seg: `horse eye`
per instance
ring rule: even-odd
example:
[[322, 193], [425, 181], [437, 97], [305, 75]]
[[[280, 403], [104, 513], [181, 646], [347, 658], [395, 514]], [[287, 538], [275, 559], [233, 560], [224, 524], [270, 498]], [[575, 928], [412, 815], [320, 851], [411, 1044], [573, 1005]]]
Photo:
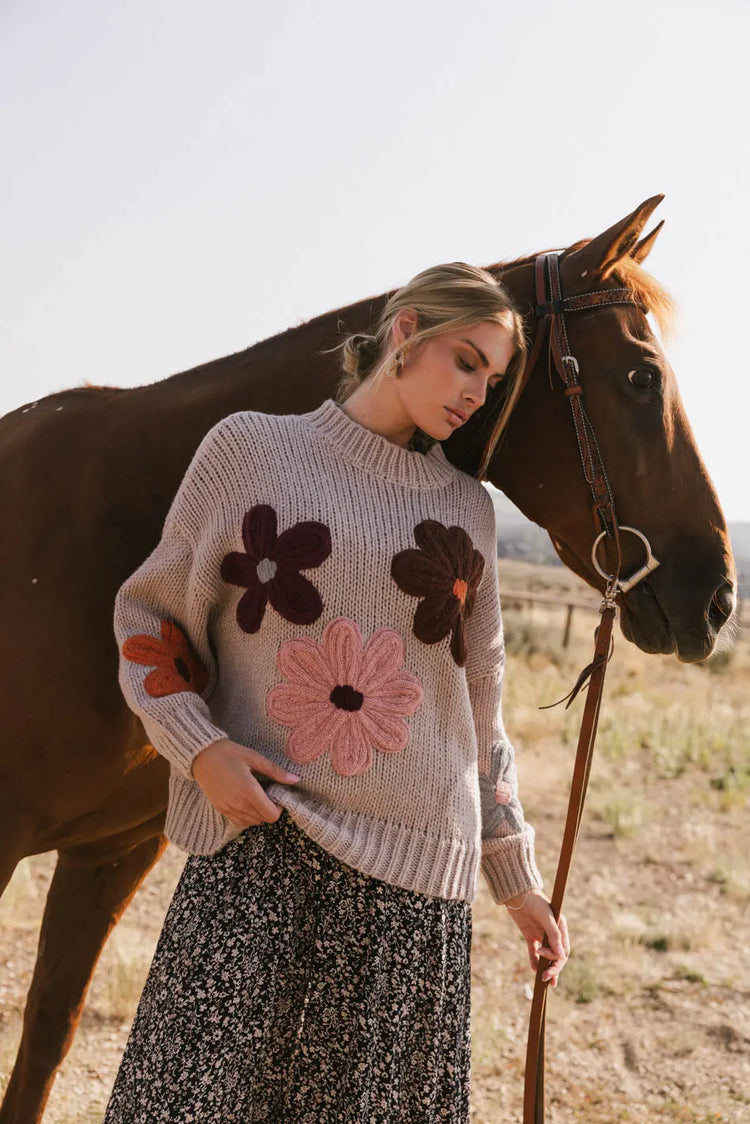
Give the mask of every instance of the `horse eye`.
[[639, 389], [649, 389], [653, 387], [654, 383], [654, 372], [648, 369], [636, 369], [628, 372], [627, 376], [630, 384]]

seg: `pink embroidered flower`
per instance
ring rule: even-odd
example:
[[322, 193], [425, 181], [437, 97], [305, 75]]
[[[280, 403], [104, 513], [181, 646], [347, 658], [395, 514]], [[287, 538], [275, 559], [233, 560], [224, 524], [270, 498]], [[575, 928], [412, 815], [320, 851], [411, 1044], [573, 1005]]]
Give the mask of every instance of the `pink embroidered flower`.
[[325, 627], [320, 643], [305, 637], [285, 641], [279, 648], [276, 663], [280, 673], [288, 681], [272, 687], [266, 698], [266, 711], [274, 720], [292, 728], [287, 740], [287, 755], [294, 763], [312, 762], [326, 752], [330, 752], [332, 768], [342, 776], [360, 775], [372, 767], [373, 748], [386, 753], [401, 752], [408, 741], [409, 729], [403, 718], [416, 712], [423, 699], [423, 687], [417, 675], [403, 669], [404, 641], [399, 631], [385, 627], [377, 629], [365, 645], [357, 623], [341, 615]]
[[498, 781], [495, 790], [495, 799], [497, 804], [507, 804], [510, 802], [512, 795], [512, 790], [510, 785], [505, 781]]

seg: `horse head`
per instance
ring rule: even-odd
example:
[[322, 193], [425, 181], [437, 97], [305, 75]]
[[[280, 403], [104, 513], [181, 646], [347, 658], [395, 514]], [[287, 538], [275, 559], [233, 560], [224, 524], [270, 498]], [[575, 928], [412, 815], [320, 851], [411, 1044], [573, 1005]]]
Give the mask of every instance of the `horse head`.
[[[652, 315], [664, 337], [675, 308], [667, 292], [642, 266], [664, 222], [642, 238], [643, 227], [663, 196], [657, 195], [595, 238], [577, 242], [559, 253], [558, 264], [564, 298], [624, 288], [633, 302], [595, 307], [565, 315], [570, 354], [577, 358], [583, 397], [601, 455], [619, 524], [634, 527], [647, 538], [659, 566], [617, 599], [623, 635], [649, 653], [674, 653], [685, 663], [704, 659], [714, 650], [719, 632], [736, 609], [736, 575], [725, 519], [687, 418], [673, 370], [648, 318]], [[488, 467], [486, 478], [503, 492], [532, 520], [546, 529], [561, 560], [588, 583], [603, 592], [607, 583], [593, 563], [592, 546], [601, 530], [584, 475], [569, 401], [551, 358], [547, 340], [535, 337], [546, 328], [536, 315], [535, 255], [489, 266], [516, 298], [535, 344], [524, 374], [525, 384], [504, 435]], [[489, 400], [443, 444], [447, 456], [466, 471], [475, 474], [484, 442], [501, 403]], [[640, 569], [646, 560], [644, 542], [634, 534], [621, 535], [623, 577]], [[612, 540], [605, 538], [597, 559], [605, 573], [613, 573]]]

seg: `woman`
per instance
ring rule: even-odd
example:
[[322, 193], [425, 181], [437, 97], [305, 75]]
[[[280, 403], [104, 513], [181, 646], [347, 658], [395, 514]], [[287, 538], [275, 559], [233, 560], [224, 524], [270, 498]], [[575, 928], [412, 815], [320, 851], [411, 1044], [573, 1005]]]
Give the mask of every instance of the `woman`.
[[245, 410], [222, 419], [202, 440], [173, 501], [158, 546], [118, 591], [114, 617], [122, 693], [171, 769], [165, 833], [189, 855], [169, 908], [106, 1112], [105, 1122], [280, 1121], [288, 1123], [469, 1121], [471, 908], [481, 867], [495, 901], [506, 905], [527, 941], [531, 967], [547, 957], [545, 976], [554, 987], [570, 949], [564, 916], [556, 924], [534, 860], [534, 834], [519, 803], [513, 748], [504, 731], [500, 707], [504, 654], [497, 577], [494, 508], [480, 481], [449, 464], [439, 444], [492, 396], [498, 417], [477, 476], [481, 478], [517, 396], [526, 351], [521, 320], [502, 286], [484, 269], [454, 262], [423, 271], [389, 298], [374, 336], [350, 336], [342, 342], [344, 376], [334, 397], [304, 415], [270, 415]]

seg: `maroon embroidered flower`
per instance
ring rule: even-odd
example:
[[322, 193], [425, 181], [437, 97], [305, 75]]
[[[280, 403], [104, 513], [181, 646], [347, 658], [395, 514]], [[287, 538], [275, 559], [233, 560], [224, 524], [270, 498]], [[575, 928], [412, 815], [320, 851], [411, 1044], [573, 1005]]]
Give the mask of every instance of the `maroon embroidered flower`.
[[426, 519], [415, 527], [414, 536], [419, 547], [404, 550], [395, 555], [391, 564], [391, 575], [401, 589], [409, 595], [421, 598], [414, 615], [413, 632], [425, 644], [434, 644], [450, 633], [450, 651], [457, 665], [462, 666], [466, 663], [465, 621], [471, 614], [484, 567], [484, 556], [475, 548], [469, 535], [459, 526], [446, 526], [436, 520]]
[[295, 624], [310, 624], [320, 616], [323, 607], [320, 594], [312, 583], [300, 574], [300, 570], [319, 566], [331, 552], [330, 530], [322, 523], [314, 521], [299, 522], [277, 536], [277, 518], [274, 507], [259, 503], [246, 512], [242, 525], [242, 536], [245, 552], [230, 552], [223, 559], [220, 571], [222, 577], [227, 583], [247, 587], [237, 606], [236, 617], [240, 628], [249, 633], [259, 631], [268, 601], [279, 614]]
[[143, 679], [144, 690], [152, 697], [162, 697], [183, 691], [194, 691], [200, 694], [208, 683], [208, 672], [193, 650], [183, 630], [174, 622], [164, 619], [160, 623], [161, 640], [150, 634], [139, 634], [128, 637], [122, 645], [122, 653], [129, 661], [155, 668]]

